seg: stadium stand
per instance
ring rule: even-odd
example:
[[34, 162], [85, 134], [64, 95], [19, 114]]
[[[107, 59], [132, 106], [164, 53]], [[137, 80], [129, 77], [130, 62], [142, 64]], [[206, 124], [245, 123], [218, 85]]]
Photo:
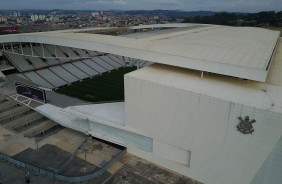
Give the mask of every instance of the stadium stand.
[[26, 115], [18, 118], [14, 120], [13, 120], [4, 126], [6, 127], [6, 128], [14, 130], [14, 129], [18, 129], [24, 126], [27, 126], [33, 123], [34, 123], [40, 119], [44, 118], [43, 117], [42, 115], [36, 112], [32, 112], [32, 113]]
[[113, 66], [106, 62], [102, 59], [99, 57], [94, 57], [96, 58], [92, 58], [92, 60], [104, 68], [109, 71], [112, 70], [116, 69], [113, 67]]
[[60, 63], [58, 60], [50, 58], [46, 58], [45, 61], [49, 66], [56, 65]]
[[79, 55], [77, 56], [84, 57], [89, 57], [90, 55], [82, 49], [73, 48], [71, 49]]
[[81, 61], [78, 61], [71, 63], [81, 70], [86, 73], [90, 76], [94, 76], [99, 74], [98, 72], [89, 67]]
[[106, 62], [114, 67], [116, 68], [114, 69], [117, 69], [123, 66], [123, 65], [120, 64], [107, 55], [99, 57]]
[[27, 77], [20, 73], [21, 74], [16, 74], [17, 76], [27, 80], [29, 80]]
[[12, 50], [12, 48], [8, 51], [13, 52], [20, 54], [22, 54], [20, 47], [16, 47], [14, 46]]
[[51, 53], [53, 53], [53, 57], [54, 56], [65, 58], [69, 56], [67, 54], [62, 52], [57, 46], [53, 45], [44, 45], [45, 48]]
[[51, 89], [55, 87], [56, 86], [54, 86], [45, 80], [41, 77], [35, 72], [33, 71], [29, 71], [31, 72], [25, 72], [24, 75], [28, 78], [35, 83], [44, 87], [51, 88]]
[[94, 61], [90, 59], [86, 59], [81, 61], [75, 61], [71, 63], [66, 63], [59, 66], [55, 66], [39, 70], [26, 72], [19, 76], [25, 79], [27, 78], [31, 80], [38, 85], [43, 86], [49, 88], [57, 88], [61, 86], [87, 78], [98, 75], [111, 70], [122, 67], [122, 66], [107, 56], [101, 56], [101, 58], [92, 58], [96, 60]]
[[80, 79], [84, 79], [89, 77], [91, 76], [89, 76], [85, 73], [70, 63], [62, 65], [62, 67], [75, 76]]
[[[40, 86], [53, 89], [78, 81], [88, 78], [127, 66], [137, 66], [136, 60], [131, 58], [110, 54], [101, 53], [94, 51], [68, 47], [45, 44], [35, 44], [21, 43], [23, 44], [12, 45], [7, 45], [4, 54], [9, 61], [22, 73], [14, 75], [21, 79], [29, 81]], [[144, 61], [139, 62], [139, 67], [145, 66], [148, 62]], [[76, 59], [81, 58], [81, 61]]]
[[73, 51], [71, 48], [62, 46], [57, 46], [57, 48], [59, 48], [61, 50], [70, 57], [74, 57], [75, 58], [80, 57], [74, 52]]
[[24, 131], [24, 136], [29, 137], [45, 138], [46, 137], [53, 134], [52, 133], [52, 132], [57, 131], [60, 127], [58, 124], [50, 120], [26, 106], [18, 104], [17, 103], [16, 101], [4, 98], [3, 101], [0, 101], [0, 107], [2, 107], [6, 106], [9, 104], [17, 105], [14, 108], [10, 109], [2, 109], [0, 112], [0, 124], [1, 124], [6, 128], [13, 131], [20, 132]]
[[43, 60], [37, 57], [29, 57], [25, 56], [25, 59], [30, 61], [32, 64], [36, 69], [40, 68], [47, 67], [47, 64], [43, 62]]
[[[26, 55], [32, 55], [32, 52], [35, 56], [37, 54], [33, 53], [30, 47], [22, 47], [23, 54]], [[16, 48], [18, 49], [13, 49], [15, 50], [13, 51], [18, 50], [19, 54], [20, 52], [20, 48]]]
[[18, 104], [14, 101], [10, 100], [11, 101], [6, 101], [0, 104], [0, 113], [8, 109], [10, 109], [16, 106]]
[[88, 50], [84, 50], [87, 54], [88, 52], [88, 55], [93, 57], [94, 56], [100, 55], [99, 54], [99, 53], [94, 51]]
[[68, 84], [68, 82], [67, 82], [48, 69], [41, 69], [43, 70], [39, 70], [35, 72], [40, 75], [43, 78], [53, 85], [53, 86], [58, 87]]
[[64, 69], [63, 67], [59, 66], [55, 66], [48, 68], [55, 73], [57, 75], [69, 83], [71, 83], [79, 80], [80, 79], [76, 77]]
[[107, 70], [98, 64], [94, 61], [90, 59], [86, 59], [81, 62], [83, 62], [88, 66], [92, 68], [94, 70], [95, 70], [101, 74], [107, 71]]
[[[43, 45], [43, 47], [41, 46], [34, 46], [33, 48], [35, 52], [36, 53], [42, 57], [43, 57], [43, 52], [44, 54], [44, 57], [55, 57], [55, 55], [50, 53]], [[55, 59], [51, 58], [46, 58], [45, 61], [43, 60], [45, 62], [49, 65], [55, 65], [60, 63]], [[44, 49], [44, 53], [43, 50], [42, 49]]]
[[114, 55], [110, 54], [107, 54], [107, 56], [113, 60], [118, 63], [122, 66], [125, 66], [125, 62], [119, 58]]
[[0, 113], [0, 122], [3, 123], [3, 121], [10, 119], [13, 119], [18, 116], [26, 112], [30, 111], [30, 109], [28, 107], [24, 106], [20, 106], [15, 108], [14, 108], [10, 110]]
[[25, 137], [29, 137], [29, 138], [37, 136], [41, 134], [46, 134], [44, 133], [48, 131], [48, 130], [53, 128], [54, 127], [58, 125], [58, 124], [50, 120], [46, 120], [42, 122], [38, 125], [34, 127], [33, 127], [24, 134]]
[[5, 101], [6, 101], [6, 97], [1, 94], [0, 95], [0, 103], [1, 103]]
[[4, 54], [12, 63], [19, 71], [24, 71], [33, 70], [34, 68], [34, 66], [26, 60], [24, 56], [10, 53], [9, 52], [5, 52]]
[[[37, 55], [41, 57], [43, 57], [43, 53], [42, 46], [40, 45], [35, 45], [37, 46], [33, 46], [33, 50], [35, 55]], [[45, 54], [45, 50], [43, 46], [44, 52], [45, 57], [47, 54], [46, 52]]]

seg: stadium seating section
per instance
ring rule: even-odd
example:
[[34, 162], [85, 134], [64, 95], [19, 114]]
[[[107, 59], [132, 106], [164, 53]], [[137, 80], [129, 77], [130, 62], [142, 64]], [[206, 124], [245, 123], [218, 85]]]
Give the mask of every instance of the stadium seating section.
[[62, 46], [48, 45], [47, 44], [41, 45], [22, 44], [6, 49], [4, 53], [5, 57], [21, 72], [17, 76], [30, 81], [40, 86], [52, 89], [71, 84], [71, 83], [79, 81], [109, 72], [121, 68], [135, 66], [144, 67], [152, 63], [150, 62], [131, 58], [110, 54], [101, 53], [93, 51], [75, 48], [66, 47]]

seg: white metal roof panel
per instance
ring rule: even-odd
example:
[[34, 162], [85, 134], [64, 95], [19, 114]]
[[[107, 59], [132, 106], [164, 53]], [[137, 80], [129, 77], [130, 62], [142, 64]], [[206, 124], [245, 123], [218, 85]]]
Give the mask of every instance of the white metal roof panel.
[[278, 38], [278, 34], [269, 30], [257, 28], [231, 27], [219, 27], [217, 28], [209, 29], [208, 31], [204, 30], [197, 32], [172, 36], [174, 37], [166, 37], [155, 40], [149, 45], [148, 49], [152, 51], [166, 54], [175, 55], [202, 60], [208, 62], [213, 62], [261, 69], [266, 69], [267, 66]]
[[277, 85], [282, 87], [282, 39], [280, 38], [278, 43], [277, 46], [276, 50], [273, 56], [273, 59], [271, 67], [270, 67], [266, 82], [270, 84]]
[[[32, 42], [59, 45], [97, 51], [98, 52], [109, 53], [159, 63], [186, 68], [231, 76], [265, 82], [267, 76], [269, 63], [279, 36], [279, 32], [260, 28], [248, 27], [234, 27], [210, 25], [206, 25], [191, 29], [182, 29], [179, 31], [170, 31], [166, 34], [157, 35], [138, 39], [104, 35], [82, 33], [64, 32], [52, 32], [24, 34], [0, 36], [0, 42]], [[182, 26], [188, 26], [188, 23]]]

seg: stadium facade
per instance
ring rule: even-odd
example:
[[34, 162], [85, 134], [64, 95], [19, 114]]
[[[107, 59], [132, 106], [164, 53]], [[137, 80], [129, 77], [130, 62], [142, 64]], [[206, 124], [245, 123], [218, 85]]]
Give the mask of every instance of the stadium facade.
[[[129, 152], [164, 167], [204, 183], [255, 183], [282, 183], [282, 177], [282, 77], [282, 42], [278, 32], [259, 28], [190, 24], [160, 25], [139, 26], [131, 28], [137, 30], [167, 28], [155, 31], [118, 36], [81, 33], [81, 30], [74, 30], [1, 36], [2, 52], [14, 60], [13, 63], [20, 72], [18, 76], [30, 80], [37, 77], [33, 82], [45, 89], [60, 87], [65, 80], [71, 83], [77, 80], [69, 78], [58, 77], [63, 72], [58, 69], [50, 69], [50, 65], [27, 68], [16, 62], [20, 59], [11, 55], [15, 53], [13, 45], [17, 45], [17, 56], [22, 57], [34, 56], [32, 44], [36, 43], [38, 47], [61, 47], [60, 52], [67, 48], [78, 49], [75, 53], [85, 50], [96, 52], [83, 58], [92, 60], [81, 63], [70, 63], [89, 75], [95, 75], [94, 71], [100, 71], [93, 62], [104, 62], [117, 67], [119, 61], [123, 61], [125, 66], [128, 61], [133, 61], [138, 66], [147, 62], [153, 64], [125, 75], [125, 101], [117, 103], [94, 104], [70, 106], [65, 108], [57, 107], [51, 104], [46, 104], [35, 108], [36, 111], [63, 125], [111, 142], [126, 146]], [[60, 55], [59, 50], [49, 48], [36, 53], [51, 62], [52, 57], [60, 57], [64, 61], [64, 51]], [[62, 67], [70, 73], [75, 72], [74, 68], [66, 63], [60, 63], [58, 67]], [[31, 52], [22, 50], [22, 43], [31, 43]], [[64, 79], [60, 82], [46, 73], [45, 69], [50, 70], [59, 78]], [[83, 79], [83, 75], [77, 71], [77, 79]], [[107, 64], [103, 64], [103, 69], [112, 70]], [[93, 70], [87, 70], [84, 66], [91, 66]], [[40, 80], [38, 76], [45, 76], [45, 80]], [[101, 57], [99, 61], [95, 60], [96, 56]], [[79, 62], [83, 57], [75, 59]], [[47, 56], [47, 50], [51, 53]]]

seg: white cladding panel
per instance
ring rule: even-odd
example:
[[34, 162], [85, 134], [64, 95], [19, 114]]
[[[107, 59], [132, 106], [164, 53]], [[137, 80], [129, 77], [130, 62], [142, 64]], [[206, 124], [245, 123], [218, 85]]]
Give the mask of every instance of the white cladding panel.
[[189, 167], [190, 165], [191, 152], [188, 150], [183, 149], [175, 147], [175, 146], [163, 143], [159, 141], [154, 140], [153, 144], [153, 148], [154, 154], [155, 154], [166, 159], [173, 161], [186, 166]]
[[258, 172], [252, 182], [252, 184], [281, 184], [282, 182], [282, 140], [282, 136], [279, 141], [274, 148], [271, 153], [265, 161], [263, 165]]
[[[128, 74], [125, 77], [125, 123], [127, 128], [146, 133], [148, 136], [153, 138], [154, 145], [152, 154], [129, 149], [130, 152], [170, 169], [183, 174], [204, 183], [235, 183], [250, 183], [257, 172], [279, 139], [282, 133], [282, 114], [276, 113], [208, 96], [173, 87], [173, 80], [170, 85], [163, 85]], [[171, 152], [172, 159], [167, 159], [167, 153], [161, 153], [161, 147], [167, 147], [167, 145], [171, 145], [182, 151], [191, 151], [190, 167], [181, 164], [175, 159], [178, 155]], [[249, 116], [257, 121], [254, 125], [255, 131], [252, 135], [245, 135], [237, 131], [236, 127], [239, 122], [238, 117]], [[156, 140], [163, 143], [156, 146]]]

